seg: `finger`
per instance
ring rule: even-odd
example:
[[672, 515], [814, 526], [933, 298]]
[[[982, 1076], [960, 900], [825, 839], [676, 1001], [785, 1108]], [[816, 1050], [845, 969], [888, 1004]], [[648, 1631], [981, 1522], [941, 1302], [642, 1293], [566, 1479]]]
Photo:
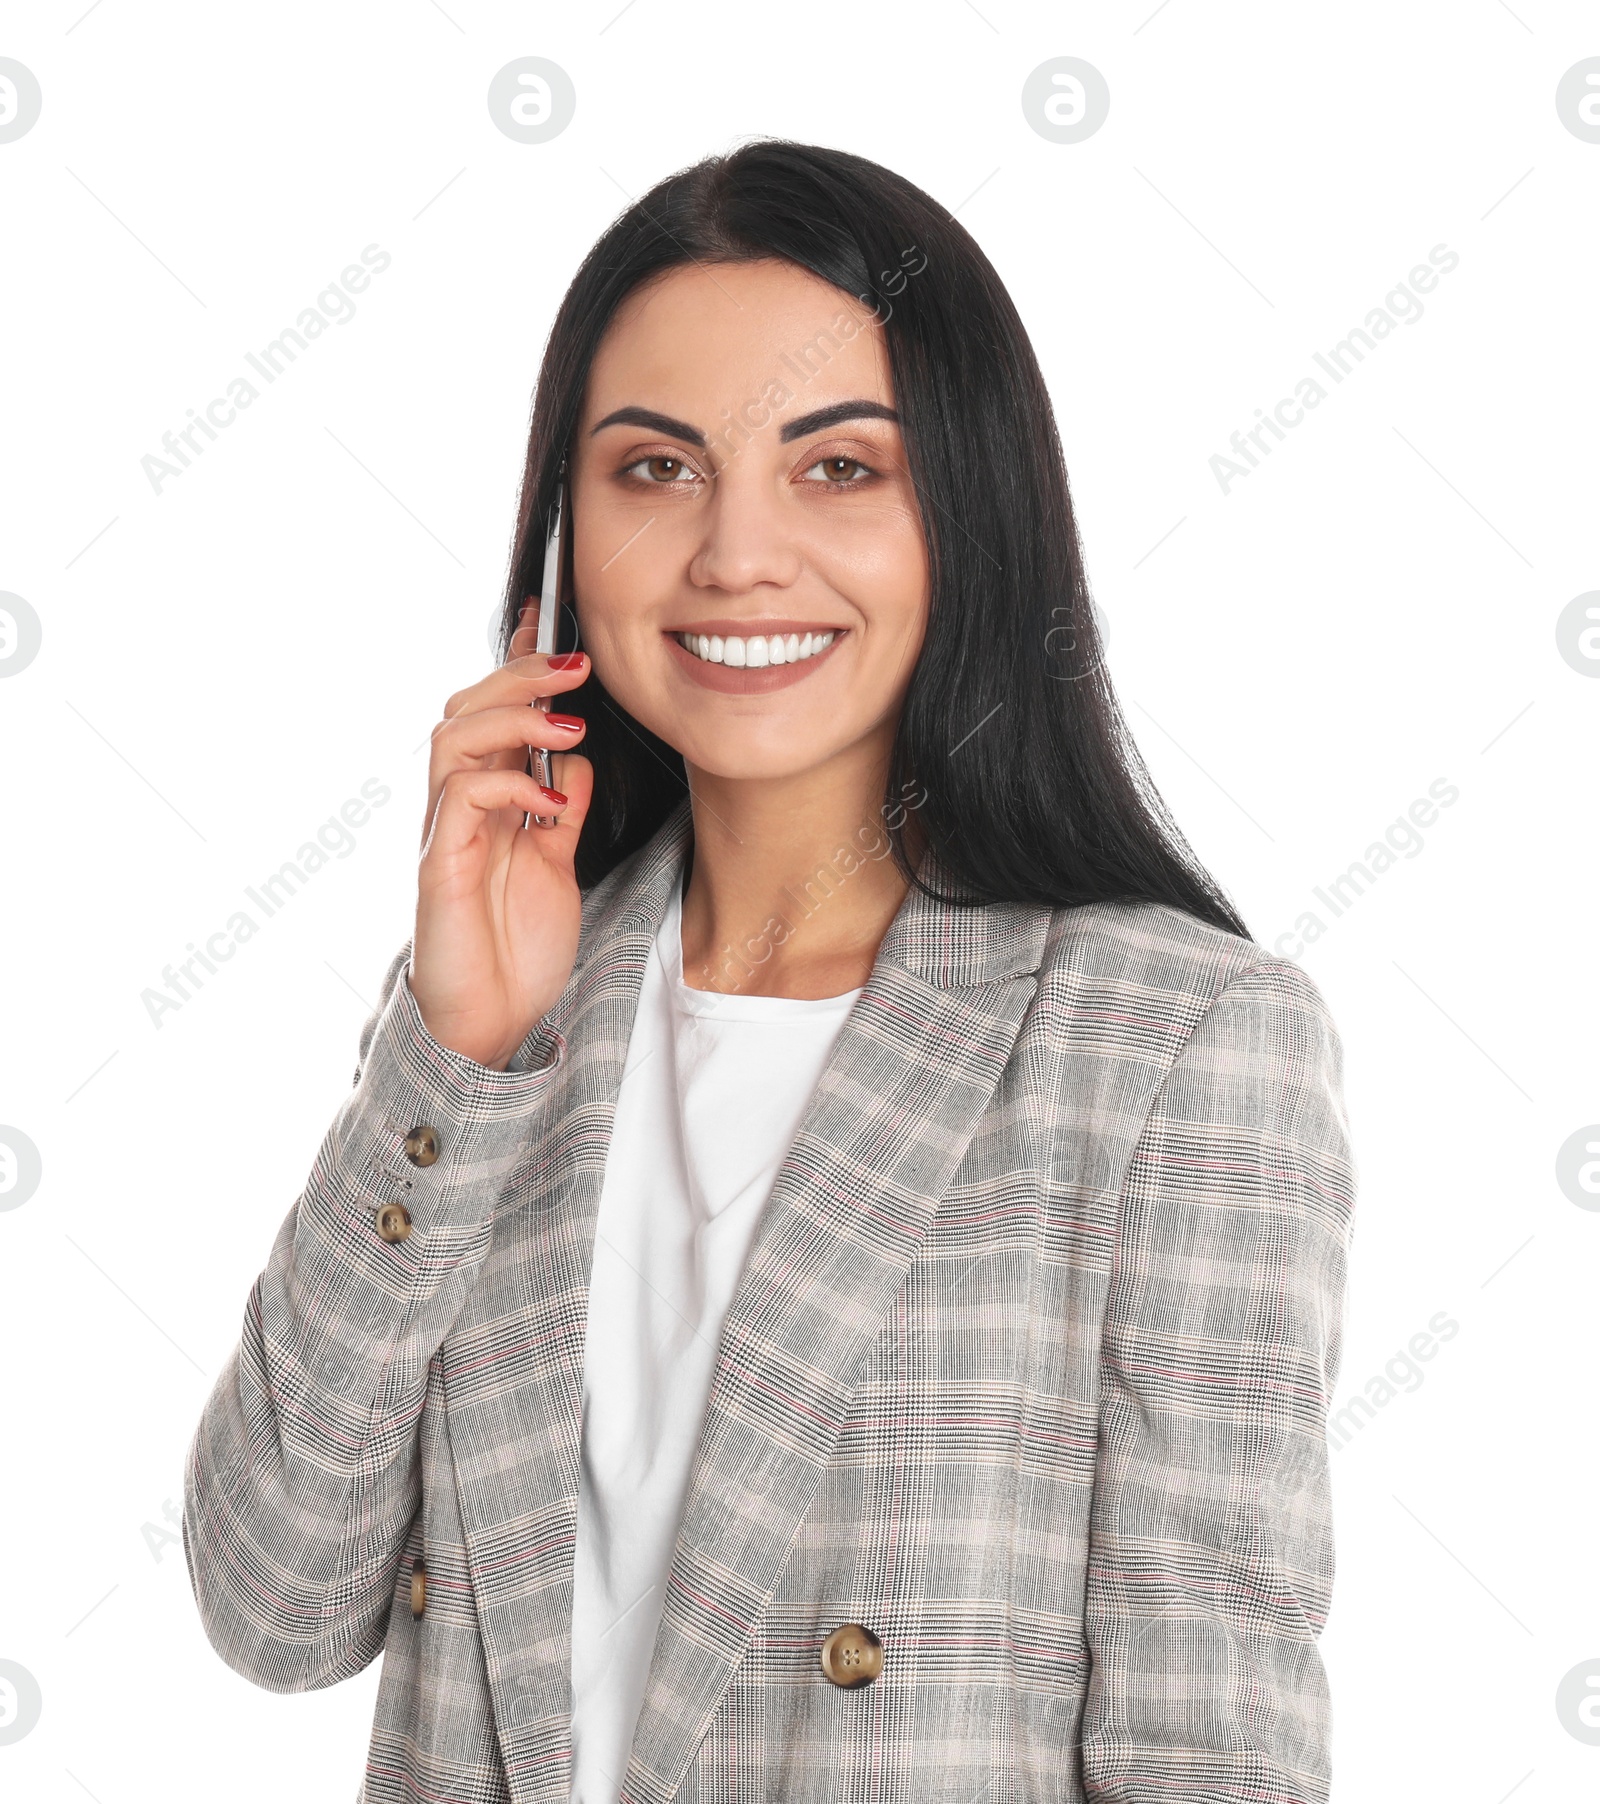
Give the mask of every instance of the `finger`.
[[581, 742], [587, 726], [579, 717], [541, 710], [525, 703], [512, 704], [459, 715], [435, 728], [429, 762], [427, 819], [431, 821], [443, 783], [456, 771], [487, 768], [527, 769], [531, 747], [564, 752]]
[[581, 718], [553, 710], [548, 712], [522, 702], [461, 714], [440, 723], [434, 730], [430, 758], [430, 783], [459, 768], [474, 768], [480, 760], [498, 753], [536, 747], [557, 751], [571, 750], [581, 741], [587, 725]]
[[581, 685], [589, 676], [590, 664], [585, 653], [534, 654], [518, 658], [503, 665], [475, 684], [450, 696], [443, 710], [444, 718], [518, 701], [526, 703], [541, 695], [556, 695]]
[[[541, 833], [553, 848], [569, 860], [575, 855], [578, 839], [591, 804], [593, 791], [593, 766], [590, 760], [576, 753], [553, 757], [552, 762], [554, 789], [566, 796], [566, 803], [555, 816], [555, 827], [530, 828]], [[551, 815], [551, 808], [545, 807], [539, 811], [547, 820]]]
[[525, 771], [504, 769], [483, 769], [453, 773], [443, 784], [422, 855], [424, 862], [450, 857], [465, 850], [502, 809], [517, 814], [516, 826], [520, 829], [522, 813], [560, 817], [568, 802], [556, 800], [557, 791], [545, 789]]
[[521, 605], [517, 625], [510, 639], [507, 655], [507, 661], [535, 653], [537, 649], [537, 633], [541, 610], [539, 598], [531, 597]]

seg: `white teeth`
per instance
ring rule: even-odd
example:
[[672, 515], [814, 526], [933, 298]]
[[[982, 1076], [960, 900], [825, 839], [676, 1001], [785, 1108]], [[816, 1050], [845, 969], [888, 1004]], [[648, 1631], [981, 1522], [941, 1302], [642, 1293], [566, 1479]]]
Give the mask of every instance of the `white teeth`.
[[805, 661], [825, 650], [837, 635], [830, 632], [794, 634], [744, 638], [702, 634], [680, 633], [676, 637], [685, 650], [705, 661], [724, 664], [731, 667], [756, 669]]

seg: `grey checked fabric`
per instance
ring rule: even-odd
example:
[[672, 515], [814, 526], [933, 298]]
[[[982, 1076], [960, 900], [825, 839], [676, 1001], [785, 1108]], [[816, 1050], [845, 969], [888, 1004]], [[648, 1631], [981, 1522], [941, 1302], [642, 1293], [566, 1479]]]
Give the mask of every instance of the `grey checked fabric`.
[[[1336, 1036], [1312, 981], [1255, 945], [1156, 904], [950, 910], [913, 892], [897, 914], [783, 1165], [725, 1326], [632, 1757], [616, 1791], [636, 1804], [1322, 1804], [1329, 1786], [1329, 1703], [1318, 1648], [1333, 1579], [1325, 1416], [1337, 1372], [1353, 1191]], [[563, 996], [505, 1073], [489, 1072], [430, 1039], [395, 958], [361, 1043], [359, 1072], [246, 1307], [240, 1343], [205, 1408], [186, 1470], [185, 1546], [205, 1630], [230, 1666], [273, 1691], [319, 1688], [385, 1659], [363, 1790], [366, 1804], [566, 1804], [570, 1789], [569, 1652], [586, 1283], [612, 1114], [645, 963], [691, 834], [686, 806], [587, 898], [579, 960]], [[846, 1620], [872, 1627], [886, 1648], [881, 1679], [847, 1692], [822, 1676], [819, 1643]], [[391, 1198], [410, 1208], [416, 1231], [396, 1245], [377, 1236], [374, 1211]], [[413, 1168], [401, 1143], [419, 1122], [438, 1129], [439, 1162]], [[407, 1600], [412, 1559], [426, 1559], [428, 1610], [414, 1621]]]

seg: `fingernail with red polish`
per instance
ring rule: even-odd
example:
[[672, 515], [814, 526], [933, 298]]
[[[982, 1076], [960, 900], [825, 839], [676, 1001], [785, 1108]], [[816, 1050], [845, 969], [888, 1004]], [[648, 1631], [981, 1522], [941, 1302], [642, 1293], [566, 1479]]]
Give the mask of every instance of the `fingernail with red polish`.
[[568, 800], [567, 796], [553, 789], [540, 785], [540, 792], [548, 801], [557, 806], [565, 806]]
[[548, 666], [553, 670], [569, 670], [581, 668], [585, 660], [585, 654], [580, 652], [548, 654]]
[[556, 713], [547, 713], [546, 718], [548, 724], [564, 731], [579, 731], [587, 724], [583, 719]]

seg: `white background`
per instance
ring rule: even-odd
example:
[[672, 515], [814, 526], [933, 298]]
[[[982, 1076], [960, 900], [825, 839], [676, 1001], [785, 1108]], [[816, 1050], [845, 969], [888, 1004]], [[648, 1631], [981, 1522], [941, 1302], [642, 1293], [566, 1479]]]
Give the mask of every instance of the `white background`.
[[[1458, 1332], [1334, 1454], [1339, 1570], [1328, 1632], [1339, 1804], [1528, 1804], [1593, 1798], [1600, 1758], [1557, 1720], [1558, 1682], [1600, 1652], [1593, 1542], [1596, 1287], [1600, 1217], [1557, 1186], [1557, 1148], [1600, 1115], [1594, 1045], [1594, 734], [1600, 686], [1558, 655], [1556, 617], [1597, 575], [1594, 340], [1600, 152], [1557, 118], [1560, 75], [1600, 50], [1597, 9], [1568, 0], [1029, 6], [994, 0], [772, 8], [720, 0], [526, 8], [480, 0], [265, 6], [17, 1], [0, 41], [42, 84], [39, 124], [0, 150], [4, 349], [2, 589], [24, 596], [44, 622], [38, 659], [0, 686], [6, 913], [0, 1117], [38, 1143], [44, 1181], [0, 1218], [0, 1650], [42, 1686], [39, 1726], [0, 1753], [0, 1791], [23, 1804], [205, 1804], [355, 1796], [377, 1673], [311, 1697], [272, 1697], [231, 1674], [204, 1643], [171, 1523], [186, 1445], [259, 1268], [350, 1080], [360, 1023], [409, 921], [426, 736], [445, 696], [488, 668], [537, 358], [579, 257], [622, 205], [669, 170], [755, 134], [790, 135], [879, 158], [956, 208], [1014, 293], [1051, 382], [1115, 676], [1144, 751], [1180, 821], [1267, 946], [1314, 907], [1329, 929], [1300, 952], [1340, 1023], [1361, 1181], [1340, 1407], [1442, 1311]], [[140, 998], [372, 777], [393, 799], [199, 993], [154, 1026]], [[1224, 494], [1208, 464], [1441, 243], [1460, 265], [1255, 471]], [[158, 495], [140, 467], [371, 243], [393, 257], [357, 305]], [[488, 116], [490, 77], [526, 54], [557, 61], [577, 85], [575, 122], [545, 145], [516, 144]], [[1025, 77], [1062, 54], [1093, 62], [1111, 86], [1109, 120], [1084, 143], [1049, 143], [1022, 114]], [[1460, 798], [1337, 919], [1313, 898], [1441, 778]]]

